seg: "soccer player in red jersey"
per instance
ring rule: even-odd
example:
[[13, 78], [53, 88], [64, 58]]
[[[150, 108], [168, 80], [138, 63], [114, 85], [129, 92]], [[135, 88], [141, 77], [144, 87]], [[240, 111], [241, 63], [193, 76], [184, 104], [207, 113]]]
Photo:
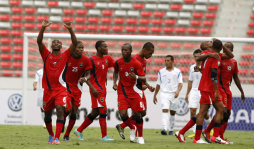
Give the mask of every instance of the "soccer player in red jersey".
[[[65, 68], [67, 62], [71, 57], [77, 45], [77, 40], [75, 35], [72, 29], [72, 23], [70, 22], [65, 23], [64, 25], [69, 31], [71, 35], [72, 44], [70, 45], [69, 49], [62, 53], [61, 54], [62, 43], [58, 40], [53, 40], [51, 45], [52, 53], [50, 52], [42, 42], [43, 38], [44, 30], [52, 23], [45, 20], [43, 20], [41, 29], [37, 38], [37, 42], [41, 56], [44, 62], [44, 70], [42, 82], [42, 85], [44, 89], [43, 108], [45, 112], [45, 116], [44, 120], [46, 125], [46, 127], [49, 133], [49, 137], [48, 144], [60, 144], [59, 139], [64, 122], [64, 118], [63, 113], [67, 95], [66, 89], [65, 76], [66, 73]], [[54, 108], [56, 108], [57, 115], [56, 128], [55, 137], [52, 128], [52, 122], [51, 115], [52, 117], [52, 112]]]
[[84, 77], [84, 82], [85, 82], [90, 79], [90, 73], [91, 65], [90, 60], [87, 56], [83, 55], [84, 46], [82, 42], [78, 41], [78, 45], [77, 45], [72, 57], [71, 58], [66, 64], [67, 69], [66, 74], [66, 84], [67, 88], [66, 109], [64, 112], [64, 116], [65, 120], [66, 118], [71, 112], [70, 116], [69, 123], [63, 139], [65, 141], [70, 141], [69, 136], [70, 133], [76, 121], [76, 115], [78, 107], [80, 107], [81, 101], [82, 90], [83, 82], [79, 81], [81, 77]]
[[[216, 113], [214, 117], [214, 134], [211, 140], [213, 142], [223, 144], [228, 144], [226, 141], [222, 140], [219, 136], [220, 124], [223, 114], [223, 107], [222, 100], [219, 96], [218, 91], [218, 83], [217, 78], [218, 74], [218, 69], [221, 63], [221, 59], [207, 58], [203, 64], [202, 69], [202, 77], [200, 82], [199, 89], [201, 93], [200, 105], [200, 109], [199, 113], [188, 122], [180, 131], [176, 132], [177, 139], [181, 142], [185, 142], [184, 133], [188, 130], [196, 123], [196, 134], [193, 143], [208, 143], [204, 141], [203, 141], [200, 136], [201, 136], [203, 124], [204, 117], [208, 111], [210, 107], [211, 101], [216, 110]], [[217, 39], [213, 41], [212, 48], [212, 52], [217, 53], [221, 51], [222, 47], [222, 43], [221, 41]]]
[[113, 58], [111, 56], [107, 55], [108, 53], [108, 48], [106, 42], [101, 40], [96, 42], [95, 47], [97, 51], [96, 55], [90, 57], [90, 61], [92, 66], [91, 73], [91, 77], [89, 81], [87, 81], [87, 84], [90, 88], [91, 99], [92, 105], [92, 110], [90, 114], [86, 117], [84, 121], [79, 128], [77, 128], [74, 132], [77, 136], [79, 140], [83, 140], [82, 137], [83, 136], [82, 131], [89, 126], [98, 115], [100, 115], [99, 117], [99, 121], [101, 129], [102, 137], [101, 141], [113, 141], [115, 140], [107, 136], [107, 126], [106, 119], [107, 113], [106, 96], [107, 92], [106, 88], [107, 74], [108, 68], [113, 67], [115, 62]]
[[[142, 50], [137, 54], [133, 56], [135, 58], [140, 62], [142, 66], [145, 73], [146, 73], [146, 59], [147, 59], [151, 58], [153, 53], [154, 53], [154, 45], [150, 42], [146, 42], [143, 46]], [[152, 92], [156, 89], [152, 86], [151, 86], [146, 82], [144, 83], [142, 83], [142, 87], [143, 97], [142, 99], [144, 104], [145, 110], [144, 109], [141, 113], [143, 118], [146, 114], [147, 108], [146, 98], [144, 92], [144, 90], [148, 88], [150, 92], [151, 91]], [[120, 134], [120, 131], [122, 135], [121, 136], [124, 140], [125, 136], [124, 138], [124, 133], [123, 129], [128, 125], [124, 125], [126, 124], [125, 123], [119, 124], [115, 127], [117, 128]], [[136, 118], [135, 120], [135, 115], [133, 115], [128, 119], [130, 119], [132, 124], [137, 125], [135, 124]], [[132, 136], [132, 133], [136, 133], [135, 132], [131, 132], [131, 134]]]
[[[132, 47], [129, 43], [125, 43], [122, 47], [122, 58], [118, 59], [115, 63], [113, 77], [113, 90], [117, 90], [118, 98], [118, 107], [120, 116], [123, 121], [126, 125], [130, 127], [131, 131], [136, 130], [136, 128], [138, 132], [137, 143], [141, 144], [145, 144], [143, 137], [143, 121], [141, 112], [145, 110], [144, 104], [142, 98], [143, 94], [142, 89], [142, 83], [146, 82], [145, 74], [141, 65], [139, 61], [135, 58], [131, 56], [132, 51]], [[132, 124], [130, 120], [127, 112], [128, 108], [131, 108], [134, 112], [134, 113], [136, 120], [136, 124], [137, 128]], [[135, 132], [130, 138], [131, 142], [135, 140]], [[118, 77], [118, 73], [120, 77], [120, 79], [118, 85], [116, 84]], [[122, 135], [119, 132], [120, 136]]]

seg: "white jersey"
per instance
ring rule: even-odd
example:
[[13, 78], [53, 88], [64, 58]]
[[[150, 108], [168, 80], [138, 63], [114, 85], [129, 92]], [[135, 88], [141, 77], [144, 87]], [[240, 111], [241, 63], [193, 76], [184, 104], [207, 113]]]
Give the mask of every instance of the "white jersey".
[[44, 88], [43, 90], [42, 85], [42, 81], [43, 73], [43, 69], [41, 69], [37, 71], [35, 75], [35, 78], [34, 82], [37, 82], [39, 85], [38, 91], [39, 93], [43, 93]]
[[202, 76], [202, 73], [200, 72], [196, 72], [194, 71], [194, 67], [197, 65], [195, 64], [191, 66], [189, 72], [189, 81], [190, 81], [194, 82], [192, 84], [192, 89], [197, 90], [198, 90], [199, 84], [200, 84], [200, 80]]
[[161, 86], [160, 87], [161, 92], [168, 93], [173, 93], [177, 91], [178, 89], [178, 87], [179, 83], [183, 83], [182, 77], [182, 73], [181, 72], [178, 68], [175, 67], [174, 66], [172, 71], [168, 71], [165, 66], [165, 68], [164, 68], [160, 70], [159, 69], [158, 75], [157, 84]]

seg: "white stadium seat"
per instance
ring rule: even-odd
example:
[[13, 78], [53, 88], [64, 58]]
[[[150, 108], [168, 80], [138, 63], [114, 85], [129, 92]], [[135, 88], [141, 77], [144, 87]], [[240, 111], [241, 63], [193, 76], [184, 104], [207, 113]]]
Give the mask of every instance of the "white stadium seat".
[[182, 8], [184, 10], [194, 10], [194, 5], [183, 5]]
[[83, 2], [71, 2], [71, 6], [74, 7], [82, 7], [83, 8], [84, 7]]
[[107, 8], [107, 3], [97, 2], [96, 4], [96, 8]]
[[51, 13], [56, 14], [62, 14], [62, 9], [58, 8], [51, 8]]
[[49, 13], [49, 8], [38, 8], [37, 11], [39, 13]]
[[101, 11], [97, 9], [90, 9], [88, 12], [89, 15], [101, 15]]
[[191, 17], [191, 13], [189, 12], [180, 12], [179, 15], [179, 17], [190, 18]]
[[182, 3], [184, 1], [182, 0], [172, 0], [172, 2], [177, 2]]
[[11, 26], [10, 22], [0, 22], [0, 28], [10, 28]]
[[0, 12], [9, 12], [10, 14], [11, 10], [10, 7], [0, 7]]
[[51, 21], [58, 22], [62, 22], [62, 17], [60, 16], [50, 16], [49, 19]]
[[118, 16], [125, 16], [126, 15], [126, 11], [124, 10], [115, 10], [115, 15]]
[[60, 7], [69, 7], [70, 6], [70, 2], [66, 1], [59, 1], [58, 4]]
[[133, 8], [131, 3], [121, 3], [120, 6], [121, 8], [132, 9]]
[[168, 17], [178, 17], [178, 12], [167, 12], [166, 15]]
[[25, 1], [23, 0], [22, 3], [23, 6], [32, 6], [33, 5], [33, 1]]
[[195, 10], [206, 11], [207, 10], [207, 6], [205, 5], [195, 5]]
[[196, 3], [208, 3], [208, 0], [196, 0]]
[[128, 16], [133, 16], [138, 17], [140, 15], [139, 12], [140, 11], [129, 10], [128, 12]]
[[157, 5], [155, 4], [145, 4], [145, 8], [148, 9], [156, 9], [157, 7]]
[[119, 8], [119, 3], [108, 3], [108, 7], [111, 8]]
[[190, 21], [188, 20], [178, 20], [178, 25], [189, 25], [190, 23]]
[[167, 9], [168, 10], [169, 9], [169, 5], [167, 4], [158, 4], [157, 8], [158, 6], [158, 9]]
[[0, 5], [9, 5], [9, 1], [7, 0], [0, 0]]
[[209, 0], [210, 3], [212, 3], [218, 4], [222, 1], [220, 0]]
[[39, 6], [45, 6], [46, 4], [46, 2], [44, 1], [34, 1], [34, 5]]

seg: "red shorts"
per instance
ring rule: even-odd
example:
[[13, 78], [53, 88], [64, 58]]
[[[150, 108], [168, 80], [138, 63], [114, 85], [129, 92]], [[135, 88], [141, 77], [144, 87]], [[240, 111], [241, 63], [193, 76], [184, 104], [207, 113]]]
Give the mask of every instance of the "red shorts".
[[94, 97], [92, 93], [93, 92], [90, 92], [92, 105], [92, 108], [105, 107], [107, 107], [106, 102], [106, 94], [102, 93], [99, 93], [98, 97]]
[[132, 98], [127, 98], [123, 95], [118, 96], [118, 110], [128, 110], [126, 109], [130, 108], [135, 112], [137, 112], [145, 110], [145, 109], [144, 105], [143, 100], [139, 94], [137, 93], [135, 94], [134, 92], [135, 95], [133, 96], [132, 94]]
[[68, 92], [67, 93], [67, 99], [66, 97], [67, 106], [71, 106], [72, 105], [68, 105], [71, 103], [76, 106], [79, 107], [80, 107], [81, 103], [81, 98], [82, 92], [80, 92], [76, 94], [72, 94]]
[[229, 94], [227, 91], [227, 110], [231, 110], [232, 108], [232, 93], [231, 90]]
[[141, 91], [143, 92], [143, 96], [142, 101], [144, 105], [144, 108], [147, 109], [147, 105], [146, 98], [144, 92], [145, 91]]
[[222, 100], [224, 107], [227, 107], [227, 95], [223, 89], [219, 89], [219, 96]]
[[65, 90], [48, 90], [44, 89], [43, 102], [43, 107], [41, 107], [45, 110], [43, 111], [48, 111], [53, 109], [57, 106], [55, 105], [61, 105], [65, 106], [66, 104], [67, 91]]
[[200, 91], [201, 95], [200, 104], [209, 104], [221, 102], [222, 100], [219, 95], [219, 99], [216, 101], [214, 101], [214, 96], [215, 98], [214, 94], [216, 94], [214, 92], [210, 92]]

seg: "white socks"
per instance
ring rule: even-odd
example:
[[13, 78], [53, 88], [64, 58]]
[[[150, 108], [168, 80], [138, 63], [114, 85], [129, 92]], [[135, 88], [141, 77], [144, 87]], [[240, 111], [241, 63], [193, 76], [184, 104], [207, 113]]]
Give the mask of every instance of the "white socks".
[[192, 129], [194, 134], [195, 134], [196, 130], [196, 124], [190, 129]]
[[209, 125], [211, 121], [209, 117], [208, 119], [205, 119], [205, 120], [207, 124], [207, 127]]
[[44, 112], [41, 112], [41, 116], [44, 123], [44, 116], [45, 118]]
[[162, 112], [162, 123], [163, 129], [167, 131], [167, 127], [168, 117], [168, 113], [166, 113]]
[[175, 124], [175, 114], [174, 116], [170, 115], [170, 120], [169, 118], [170, 125], [169, 130], [172, 131], [173, 131], [173, 128]]

